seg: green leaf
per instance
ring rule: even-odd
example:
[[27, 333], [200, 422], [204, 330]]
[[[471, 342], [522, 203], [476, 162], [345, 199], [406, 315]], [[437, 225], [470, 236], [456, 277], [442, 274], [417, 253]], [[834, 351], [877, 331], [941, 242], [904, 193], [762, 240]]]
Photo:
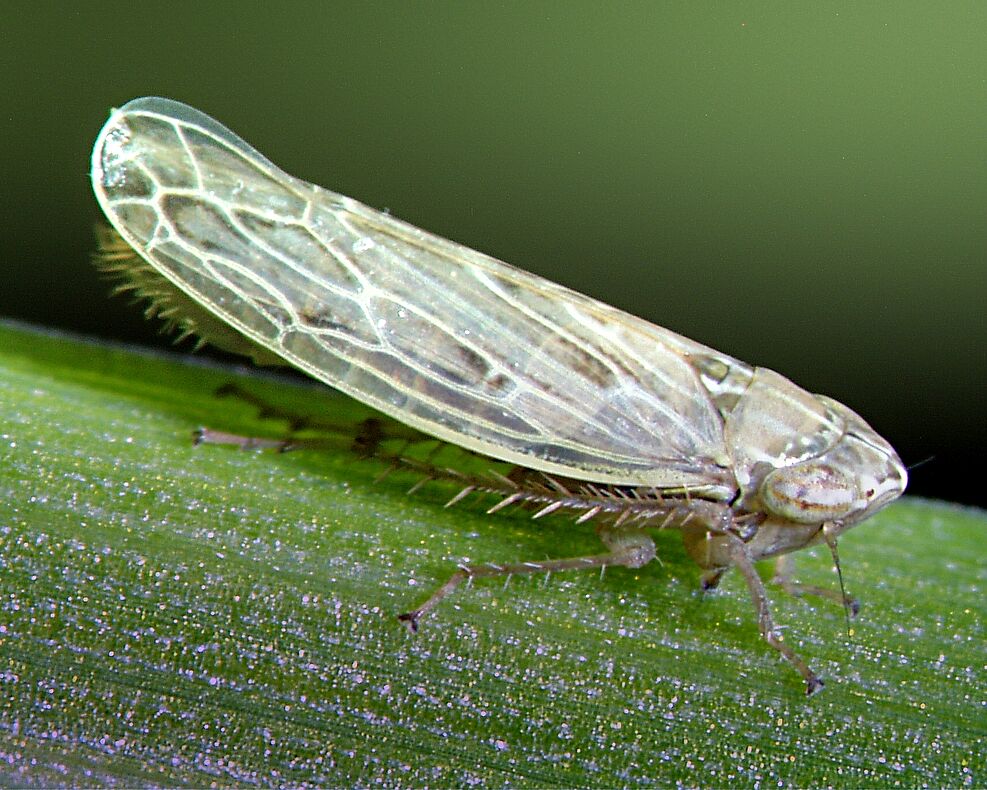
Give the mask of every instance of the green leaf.
[[[982, 512], [906, 498], [845, 537], [840, 549], [849, 588], [864, 604], [848, 641], [841, 609], [772, 592], [774, 612], [788, 639], [829, 682], [825, 690], [806, 700], [801, 678], [761, 641], [742, 579], [731, 573], [715, 595], [697, 592], [698, 575], [675, 532], [657, 534], [662, 561], [640, 569], [486, 582], [453, 593], [412, 637], [394, 619], [445, 580], [457, 562], [538, 559], [598, 551], [592, 528], [558, 516], [533, 522], [524, 514], [484, 516], [482, 506], [440, 507], [455, 490], [437, 482], [408, 497], [414, 478], [400, 472], [375, 483], [384, 466], [338, 451], [260, 452], [191, 444], [195, 426], [278, 437], [284, 425], [258, 419], [249, 404], [214, 397], [215, 387], [233, 381], [284, 408], [356, 423], [368, 410], [326, 389], [0, 325], [0, 784], [169, 785], [242, 784], [611, 786], [644, 783], [702, 785], [983, 786], [985, 774], [984, 538], [987, 520]], [[834, 586], [829, 554], [815, 550], [795, 557], [801, 581]]]

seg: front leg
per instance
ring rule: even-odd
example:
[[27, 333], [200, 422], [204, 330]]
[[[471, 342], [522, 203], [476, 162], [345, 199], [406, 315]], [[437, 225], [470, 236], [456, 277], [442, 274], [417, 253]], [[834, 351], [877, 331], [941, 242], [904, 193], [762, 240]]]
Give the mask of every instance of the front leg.
[[807, 695], [811, 695], [823, 688], [824, 683], [798, 654], [776, 632], [765, 587], [755, 568], [747, 545], [739, 538], [733, 535], [729, 535], [731, 559], [745, 579], [756, 610], [760, 632], [767, 643], [783, 655], [805, 679]]
[[779, 587], [792, 596], [799, 598], [807, 596], [813, 596], [833, 601], [843, 606], [849, 618], [856, 617], [859, 613], [860, 605], [857, 599], [845, 592], [819, 586], [806, 584], [796, 581], [792, 577], [792, 564], [790, 555], [782, 555], [777, 558], [775, 565], [775, 572], [771, 583]]

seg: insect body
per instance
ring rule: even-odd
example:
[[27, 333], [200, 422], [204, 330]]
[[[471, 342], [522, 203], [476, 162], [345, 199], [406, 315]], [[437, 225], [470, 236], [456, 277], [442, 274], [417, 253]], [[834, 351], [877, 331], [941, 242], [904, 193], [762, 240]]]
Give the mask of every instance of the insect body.
[[111, 226], [141, 258], [125, 267], [129, 287], [152, 299], [152, 308], [182, 330], [267, 363], [290, 364], [426, 434], [517, 467], [516, 474], [474, 480], [468, 486], [502, 493], [501, 505], [515, 502], [577, 513], [579, 522], [594, 520], [607, 552], [594, 556], [509, 565], [465, 565], [420, 608], [402, 617], [411, 627], [457, 584], [469, 577], [616, 565], [639, 567], [655, 557], [649, 527], [678, 528], [711, 587], [728, 567], [738, 567], [754, 599], [762, 634], [804, 677], [810, 694], [822, 681], [774, 630], [765, 592], [752, 563], [824, 540], [835, 551], [837, 536], [901, 495], [907, 475], [894, 449], [850, 409], [827, 397], [810, 394], [768, 369], [753, 367], [657, 326], [455, 243], [442, 239], [343, 196], [289, 176], [216, 121], [181, 103], [142, 97], [113, 112], [94, 144], [91, 183]]

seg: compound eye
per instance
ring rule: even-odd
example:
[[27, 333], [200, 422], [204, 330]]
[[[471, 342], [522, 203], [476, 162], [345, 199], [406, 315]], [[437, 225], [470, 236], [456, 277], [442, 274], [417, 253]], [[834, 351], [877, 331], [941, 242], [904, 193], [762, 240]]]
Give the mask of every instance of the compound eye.
[[858, 498], [857, 488], [853, 480], [832, 466], [814, 462], [776, 469], [766, 476], [761, 487], [761, 500], [766, 509], [775, 515], [797, 523], [812, 524], [841, 519], [852, 511]]

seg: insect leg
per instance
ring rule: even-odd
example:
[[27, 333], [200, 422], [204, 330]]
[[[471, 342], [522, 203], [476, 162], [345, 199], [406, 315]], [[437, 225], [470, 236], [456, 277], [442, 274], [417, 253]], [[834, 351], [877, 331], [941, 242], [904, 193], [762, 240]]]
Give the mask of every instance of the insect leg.
[[619, 566], [634, 568], [640, 567], [653, 559], [655, 555], [655, 544], [647, 533], [637, 530], [617, 529], [604, 527], [599, 530], [600, 536], [609, 551], [601, 554], [541, 561], [506, 564], [496, 564], [492, 563], [463, 565], [417, 609], [399, 615], [399, 619], [413, 632], [417, 631], [419, 621], [443, 599], [464, 581], [478, 578], [521, 574], [550, 573], [572, 570], [581, 570]]
[[857, 616], [860, 606], [858, 601], [853, 597], [843, 592], [828, 588], [812, 585], [804, 584], [794, 580], [791, 575], [792, 569], [791, 556], [783, 555], [776, 560], [774, 577], [771, 582], [792, 596], [799, 598], [806, 596], [813, 596], [833, 601], [843, 606], [851, 617]]
[[204, 444], [231, 445], [243, 450], [260, 449], [273, 449], [284, 451], [291, 449], [295, 444], [289, 440], [247, 436], [220, 431], [205, 427], [201, 427], [193, 431], [193, 444], [197, 445]]
[[287, 422], [289, 432], [308, 430], [315, 432], [354, 438], [354, 449], [360, 450], [362, 455], [371, 456], [376, 454], [380, 443], [390, 440], [399, 440], [411, 442], [434, 441], [433, 438], [393, 420], [377, 417], [369, 417], [357, 423], [335, 421], [319, 416], [296, 413], [278, 406], [232, 382], [219, 386], [214, 393], [217, 398], [230, 398], [250, 405], [255, 408], [260, 419]]
[[815, 693], [824, 686], [823, 681], [814, 673], [803, 659], [787, 644], [776, 633], [765, 588], [755, 568], [746, 545], [740, 538], [730, 535], [731, 558], [745, 580], [756, 609], [760, 632], [767, 643], [781, 653], [805, 679], [807, 696]]
[[289, 430], [296, 431], [308, 426], [310, 418], [306, 416], [293, 413], [280, 408], [233, 382], [219, 386], [214, 393], [217, 398], [231, 398], [246, 403], [255, 407], [260, 419], [284, 421], [289, 424]]
[[[283, 452], [304, 447], [314, 449], [336, 449], [347, 446], [360, 457], [367, 458], [378, 456], [383, 442], [395, 440], [410, 444], [423, 441], [434, 442], [432, 438], [387, 418], [369, 417], [358, 422], [340, 422], [292, 412], [279, 407], [232, 382], [218, 387], [214, 394], [220, 398], [232, 398], [255, 407], [260, 419], [287, 422], [289, 436], [279, 439], [239, 435], [203, 427], [193, 433], [195, 444], [218, 444], [235, 446], [241, 449], [275, 449]], [[300, 438], [292, 435], [304, 429], [324, 436]]]

